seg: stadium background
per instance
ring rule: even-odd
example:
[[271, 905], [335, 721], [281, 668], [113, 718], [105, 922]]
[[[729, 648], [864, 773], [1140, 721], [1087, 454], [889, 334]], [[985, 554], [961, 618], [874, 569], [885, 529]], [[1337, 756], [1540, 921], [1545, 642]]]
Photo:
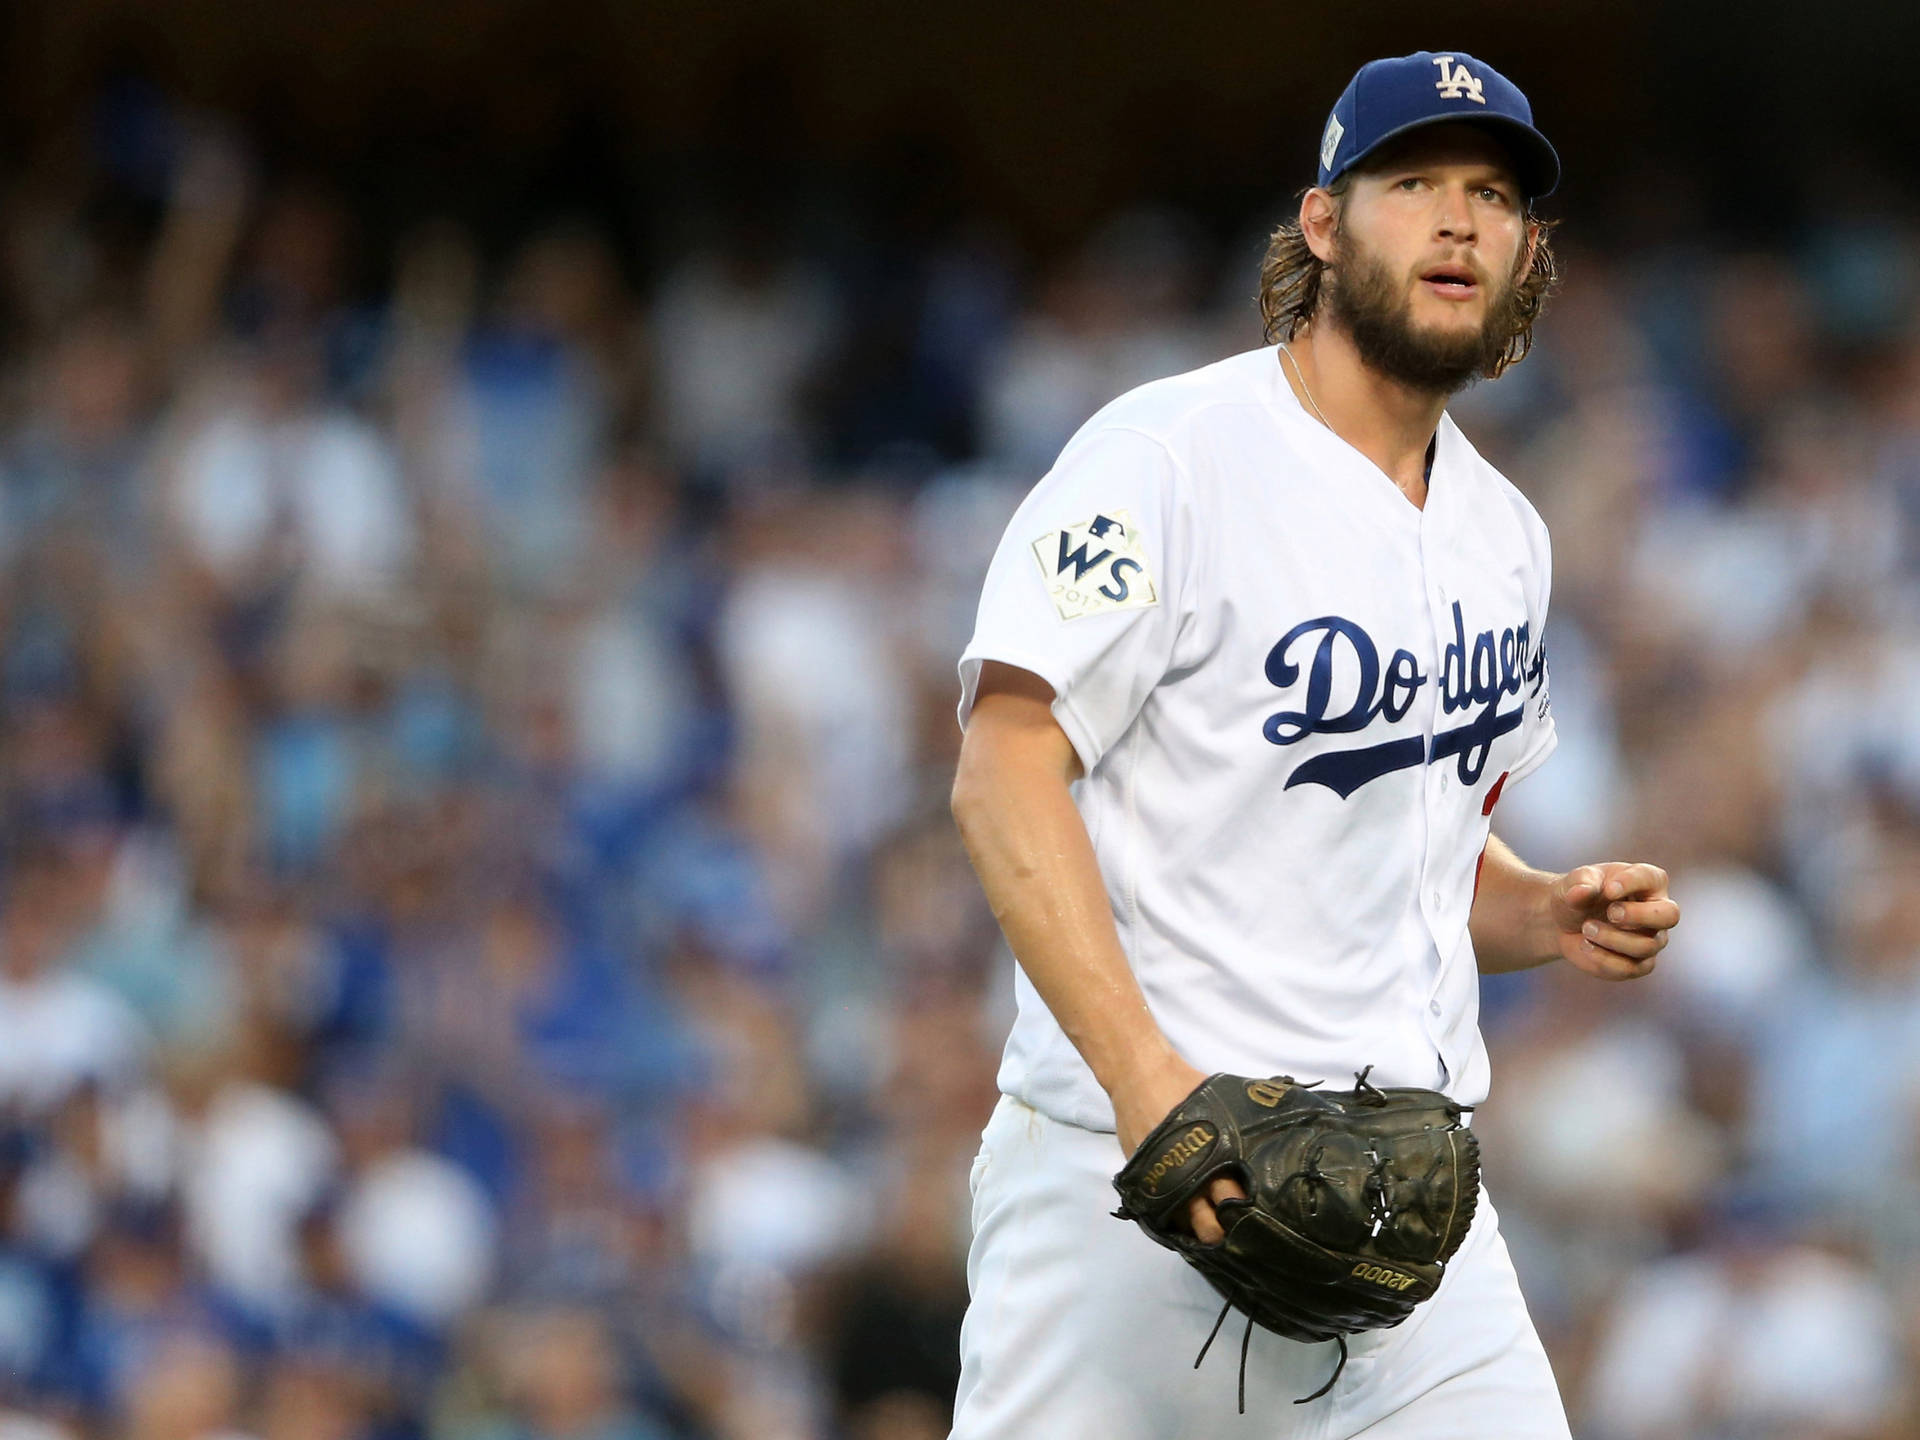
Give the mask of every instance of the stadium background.
[[1566, 284], [1528, 363], [1454, 407], [1471, 436], [1540, 504], [1557, 538], [1552, 648], [1561, 752], [1502, 805], [1502, 831], [1543, 865], [1633, 853], [1669, 864], [1688, 917], [1655, 981], [1619, 988], [1543, 973], [1488, 984], [1491, 1182], [1583, 1440], [1895, 1440], [1920, 1423], [1920, 280], [1912, 7], [1751, 4], [1279, 8], [1215, 4], [902, 7], [317, 0], [297, 7], [73, 0], [0, 13], [0, 1432], [8, 1440], [916, 1440], [943, 1435], [964, 1288], [965, 1182], [1007, 1013], [1009, 968], [946, 817], [956, 656], [987, 554], [1014, 502], [1082, 418], [1124, 387], [1259, 343], [1250, 294], [1262, 239], [1305, 179], [1327, 104], [1362, 59], [1452, 40], [1518, 78], [1563, 153]]

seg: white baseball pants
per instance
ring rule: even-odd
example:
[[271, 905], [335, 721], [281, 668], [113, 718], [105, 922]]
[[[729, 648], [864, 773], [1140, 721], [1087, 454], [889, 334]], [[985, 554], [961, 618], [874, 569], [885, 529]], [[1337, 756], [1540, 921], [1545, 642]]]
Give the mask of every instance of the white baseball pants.
[[1115, 1137], [1058, 1122], [1004, 1095], [986, 1128], [972, 1171], [973, 1239], [968, 1262], [971, 1301], [961, 1335], [963, 1365], [951, 1440], [1435, 1440], [1569, 1440], [1569, 1428], [1550, 1367], [1527, 1311], [1492, 1207], [1483, 1192], [1472, 1228], [1436, 1294], [1399, 1327], [1349, 1337], [1350, 1360], [1335, 1387], [1318, 1401], [1292, 1403], [1320, 1388], [1339, 1360], [1335, 1343], [1303, 1344], [1254, 1327], [1247, 1362], [1245, 1415], [1236, 1414], [1236, 1375], [1245, 1316], [1232, 1313], [1197, 1373], [1192, 1362], [1221, 1308], [1218, 1294], [1185, 1261], [1110, 1214], [1117, 1202], [1110, 1177], [1123, 1161]]

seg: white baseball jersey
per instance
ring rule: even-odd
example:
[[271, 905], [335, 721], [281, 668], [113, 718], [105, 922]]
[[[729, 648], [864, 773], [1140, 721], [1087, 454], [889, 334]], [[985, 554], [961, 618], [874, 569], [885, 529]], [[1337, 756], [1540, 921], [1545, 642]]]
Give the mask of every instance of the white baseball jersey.
[[[1198, 1068], [1352, 1083], [1353, 1071], [1371, 1063], [1376, 1084], [1433, 1087], [1468, 1105], [1484, 1100], [1489, 1080], [1468, 914], [1500, 790], [1537, 767], [1554, 746], [1543, 638], [1551, 570], [1548, 535], [1534, 508], [1442, 417], [1425, 508], [1416, 508], [1382, 471], [1298, 404], [1270, 347], [1132, 390], [1091, 418], [1016, 512], [989, 569], [974, 635], [960, 662], [964, 726], [983, 660], [1002, 661], [1042, 676], [1086, 774], [1073, 790], [1103, 873], [1121, 942], [1156, 1019], [1176, 1049]], [[1017, 1015], [998, 1079], [1003, 1091], [1068, 1124], [1112, 1130], [1112, 1106], [1023, 973]]]

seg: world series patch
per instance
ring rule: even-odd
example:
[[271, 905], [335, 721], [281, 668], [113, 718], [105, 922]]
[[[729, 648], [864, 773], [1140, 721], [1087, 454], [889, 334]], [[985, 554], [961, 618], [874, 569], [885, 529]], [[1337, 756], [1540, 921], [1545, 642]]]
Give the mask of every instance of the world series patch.
[[1054, 604], [1063, 621], [1114, 611], [1148, 608], [1158, 603], [1157, 589], [1147, 568], [1144, 541], [1125, 508], [1097, 514], [1088, 520], [1043, 535], [1033, 543], [1033, 551]]

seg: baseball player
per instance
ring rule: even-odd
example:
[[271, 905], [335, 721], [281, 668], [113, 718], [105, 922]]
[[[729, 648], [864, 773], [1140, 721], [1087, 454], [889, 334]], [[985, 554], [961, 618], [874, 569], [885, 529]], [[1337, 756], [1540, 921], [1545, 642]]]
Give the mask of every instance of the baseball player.
[[[1374, 61], [1357, 72], [1326, 122], [1316, 184], [1274, 238], [1261, 277], [1270, 346], [1132, 390], [1090, 419], [1018, 509], [993, 560], [961, 671], [964, 741], [952, 806], [981, 881], [1018, 961], [1018, 1009], [972, 1179], [974, 1228], [955, 1440], [1144, 1440], [1229, 1435], [1402, 1440], [1564, 1440], [1569, 1432], [1551, 1371], [1521, 1296], [1492, 1205], [1482, 1198], [1436, 1293], [1399, 1324], [1341, 1338], [1349, 1359], [1321, 1398], [1335, 1349], [1248, 1326], [1242, 1415], [1231, 1374], [1192, 1367], [1222, 1302], [1196, 1270], [1112, 1217], [1115, 1169], [1212, 1071], [1323, 1082], [1425, 1088], [1470, 1107], [1489, 1092], [1476, 975], [1561, 961], [1604, 980], [1646, 976], [1679, 914], [1654, 864], [1603, 862], [1555, 875], [1530, 869], [1489, 831], [1500, 797], [1554, 749], [1544, 637], [1551, 571], [1548, 534], [1531, 504], [1477, 453], [1444, 410], [1450, 394], [1522, 357], [1553, 273], [1546, 229], [1530, 207], [1558, 183], [1559, 163], [1520, 90], [1486, 64], [1455, 50]], [[1223, 1176], [1189, 1207], [1191, 1237], [1212, 1246], [1242, 1189]]]

